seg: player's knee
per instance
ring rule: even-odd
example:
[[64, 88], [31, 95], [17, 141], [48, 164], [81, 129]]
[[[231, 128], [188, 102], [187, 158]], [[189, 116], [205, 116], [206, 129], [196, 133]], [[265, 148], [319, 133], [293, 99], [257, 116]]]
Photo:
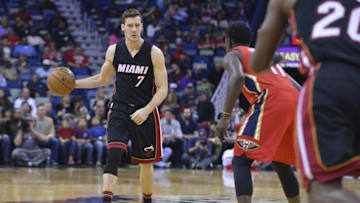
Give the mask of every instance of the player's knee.
[[232, 162], [233, 168], [234, 166], [239, 167], [248, 166], [250, 167], [253, 161], [253, 160], [247, 158], [245, 154], [241, 155], [243, 156], [237, 157], [239, 156], [234, 156]]
[[121, 148], [112, 148], [108, 150], [107, 159], [106, 165], [105, 165], [104, 169], [104, 173], [109, 173], [114, 175], [117, 176], [117, 168], [118, 166], [121, 162], [123, 156], [125, 152], [125, 150]]

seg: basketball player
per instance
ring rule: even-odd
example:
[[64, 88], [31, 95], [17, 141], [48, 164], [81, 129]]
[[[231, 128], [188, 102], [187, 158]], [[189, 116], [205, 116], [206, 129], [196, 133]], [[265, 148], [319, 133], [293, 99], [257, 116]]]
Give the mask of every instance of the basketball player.
[[252, 188], [252, 180], [250, 170], [253, 160], [264, 162], [271, 162], [280, 179], [285, 194], [289, 203], [300, 203], [298, 182], [290, 166], [295, 164], [295, 155], [293, 143], [293, 135], [295, 124], [295, 112], [298, 95], [298, 91], [292, 83], [291, 79], [279, 65], [271, 66], [272, 72], [266, 75], [259, 75], [254, 73], [250, 68], [249, 64], [253, 49], [248, 47], [251, 41], [252, 35], [250, 28], [245, 24], [240, 22], [230, 25], [226, 31], [226, 45], [227, 53], [224, 59], [224, 67], [229, 74], [229, 78], [222, 116], [216, 128], [216, 135], [222, 139], [221, 135], [225, 133], [230, 121], [231, 113], [235, 102], [242, 92], [251, 105], [234, 144], [234, 150], [233, 167], [237, 199], [239, 203], [247, 203], [251, 202]]
[[144, 202], [151, 202], [151, 198], [153, 181], [153, 168], [152, 163], [160, 161], [162, 154], [162, 143], [159, 122], [159, 115], [157, 107], [166, 98], [168, 90], [167, 75], [164, 60], [164, 56], [160, 49], [141, 38], [141, 34], [143, 27], [142, 18], [140, 12], [135, 9], [129, 9], [123, 12], [121, 28], [125, 35], [125, 39], [115, 45], [109, 46], [106, 54], [106, 58], [99, 74], [85, 79], [76, 80], [76, 88], [94, 88], [106, 85], [110, 82], [114, 74], [116, 75], [114, 93], [109, 106], [107, 134], [108, 132], [108, 156], [106, 164], [104, 168], [103, 183], [103, 202], [111, 202], [112, 196], [117, 180], [117, 168], [124, 154], [127, 153], [127, 144], [130, 138], [132, 143], [132, 161], [140, 163], [140, 182], [143, 194], [143, 198]]
[[293, 21], [295, 30], [299, 36], [302, 45], [300, 56], [302, 72], [308, 72], [308, 78], [300, 94], [297, 112], [297, 153], [304, 184], [309, 194], [310, 202], [360, 202], [360, 198], [353, 193], [341, 189], [342, 175], [360, 175], [360, 107], [359, 103], [360, 99], [360, 35], [359, 31], [360, 17], [360, 0], [329, 1], [325, 0], [300, 1], [290, 0], [286, 1], [278, 0], [273, 0], [269, 2], [266, 18], [258, 34], [255, 53], [251, 59], [251, 66], [255, 72], [266, 72], [271, 58], [282, 38], [289, 16]]

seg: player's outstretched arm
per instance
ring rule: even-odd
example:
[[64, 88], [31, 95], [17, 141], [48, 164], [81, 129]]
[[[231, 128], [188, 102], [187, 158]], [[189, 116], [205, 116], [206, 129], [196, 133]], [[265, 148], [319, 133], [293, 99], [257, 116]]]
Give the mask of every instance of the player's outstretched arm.
[[94, 88], [104, 86], [110, 82], [112, 78], [115, 73], [115, 69], [112, 64], [115, 52], [116, 45], [110, 45], [107, 50], [104, 64], [102, 66], [100, 73], [90, 77], [84, 79], [76, 80], [75, 83], [75, 88]]
[[285, 1], [281, 0], [271, 0], [268, 6], [266, 15], [265, 20], [262, 25], [258, 32], [256, 43], [256, 49], [251, 58], [251, 67], [254, 72], [259, 73], [266, 73], [269, 69], [271, 60], [274, 54], [276, 49], [280, 43], [282, 39], [284, 32], [286, 28], [288, 18], [290, 14], [290, 10], [294, 4], [296, 0], [289, 0]]

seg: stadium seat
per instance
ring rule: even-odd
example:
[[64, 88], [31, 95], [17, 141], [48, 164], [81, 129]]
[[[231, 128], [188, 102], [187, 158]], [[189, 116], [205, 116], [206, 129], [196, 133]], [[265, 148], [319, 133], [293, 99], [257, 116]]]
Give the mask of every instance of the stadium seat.
[[35, 98], [36, 104], [45, 104], [43, 103], [48, 102], [51, 100], [49, 98], [45, 97], [37, 97]]

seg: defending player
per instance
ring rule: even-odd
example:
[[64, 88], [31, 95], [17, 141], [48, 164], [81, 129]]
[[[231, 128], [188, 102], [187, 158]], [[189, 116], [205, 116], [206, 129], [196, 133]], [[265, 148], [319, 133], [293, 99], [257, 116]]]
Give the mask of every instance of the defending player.
[[167, 76], [163, 54], [160, 49], [141, 38], [141, 33], [143, 28], [142, 17], [138, 10], [134, 9], [129, 9], [123, 12], [121, 28], [124, 32], [126, 39], [114, 45], [109, 46], [106, 54], [106, 58], [99, 74], [82, 80], [76, 80], [76, 88], [94, 88], [106, 85], [111, 81], [112, 77], [116, 74], [114, 92], [112, 100], [109, 106], [110, 110], [108, 116], [108, 158], [104, 169], [103, 182], [103, 202], [111, 202], [112, 196], [117, 180], [117, 167], [127, 149], [126, 146], [130, 138], [132, 142], [132, 160], [136, 162], [140, 163], [140, 180], [142, 191], [144, 195], [143, 202], [151, 202], [152, 187], [153, 181], [153, 168], [152, 163], [160, 160], [162, 156], [162, 146], [159, 117], [157, 107], [166, 98], [168, 90]]
[[289, 17], [293, 20], [294, 31], [299, 35], [302, 46], [301, 53], [301, 71], [309, 73], [308, 78], [300, 94], [297, 112], [297, 152], [300, 168], [306, 189], [309, 193], [309, 202], [324, 202], [329, 203], [348, 202], [360, 202], [360, 197], [351, 192], [341, 189], [342, 176], [347, 175], [360, 176], [360, 107], [359, 103], [360, 99], [360, 45], [360, 35], [359, 31], [360, 17], [360, 2], [355, 0], [330, 1], [326, 0], [299, 1], [291, 0], [286, 1], [272, 0], [269, 4], [265, 21], [259, 31], [256, 46], [256, 50], [251, 59], [251, 66], [255, 72], [266, 72], [271, 58], [281, 40]]
[[300, 203], [298, 182], [290, 166], [295, 164], [293, 141], [295, 112], [298, 95], [298, 91], [292, 83], [291, 79], [279, 65], [271, 66], [272, 72], [266, 75], [257, 75], [250, 69], [249, 64], [251, 55], [254, 50], [248, 46], [251, 40], [252, 34], [250, 29], [245, 23], [236, 23], [229, 26], [226, 31], [226, 41], [227, 53], [224, 59], [224, 67], [230, 75], [222, 117], [218, 123], [216, 132], [217, 136], [221, 136], [226, 131], [234, 104], [241, 92], [243, 93], [251, 105], [252, 105], [243, 123], [234, 145], [234, 152], [233, 165], [236, 193], [238, 202], [245, 203], [251, 202], [252, 188], [252, 181], [250, 169], [253, 160], [264, 162], [271, 162], [280, 179], [284, 191], [289, 203]]

